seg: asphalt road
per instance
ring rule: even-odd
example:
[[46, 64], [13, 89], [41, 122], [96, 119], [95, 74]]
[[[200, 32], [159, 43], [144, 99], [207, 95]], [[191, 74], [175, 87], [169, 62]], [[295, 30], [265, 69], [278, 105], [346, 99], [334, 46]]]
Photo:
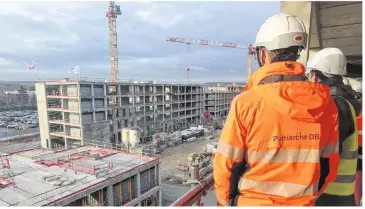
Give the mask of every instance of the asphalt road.
[[28, 134], [32, 133], [39, 132], [39, 128], [29, 128], [20, 130], [16, 130], [12, 128], [9, 128], [7, 131], [7, 128], [2, 128], [4, 127], [0, 128], [0, 139], [6, 139], [7, 137], [25, 135], [23, 134]]

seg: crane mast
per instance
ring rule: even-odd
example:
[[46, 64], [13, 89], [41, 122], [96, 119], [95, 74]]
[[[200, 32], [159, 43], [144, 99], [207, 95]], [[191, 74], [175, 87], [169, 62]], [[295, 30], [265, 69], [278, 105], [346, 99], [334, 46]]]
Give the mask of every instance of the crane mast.
[[[113, 86], [111, 90], [112, 92], [116, 92], [116, 84], [118, 83], [119, 79], [118, 61], [117, 40], [117, 35], [116, 20], [118, 15], [121, 15], [120, 5], [115, 5], [115, 1], [109, 1], [109, 8], [107, 13], [106, 16], [108, 18], [109, 26], [109, 46], [110, 56], [111, 76], [111, 80], [113, 84]], [[116, 98], [111, 99], [114, 101], [115, 99]]]
[[224, 47], [242, 49], [249, 49], [248, 54], [247, 73], [247, 80], [250, 78], [252, 70], [252, 56], [254, 56], [254, 51], [251, 45], [248, 45], [231, 42], [215, 41], [206, 40], [200, 39], [192, 39], [182, 38], [172, 37], [168, 37], [165, 41], [171, 42], [189, 44], [187, 45], [193, 44], [211, 46]]

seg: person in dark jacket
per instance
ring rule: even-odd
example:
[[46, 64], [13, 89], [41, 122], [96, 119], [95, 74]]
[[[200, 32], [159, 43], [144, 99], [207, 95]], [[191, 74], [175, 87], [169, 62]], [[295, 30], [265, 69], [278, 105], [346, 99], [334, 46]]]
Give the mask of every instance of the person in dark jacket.
[[362, 105], [357, 98], [357, 94], [349, 85], [345, 85], [343, 81], [343, 76], [346, 75], [346, 67], [347, 61], [345, 56], [341, 50], [337, 48], [325, 48], [316, 53], [307, 63], [307, 69], [306, 73], [310, 81], [324, 84], [330, 87], [330, 92], [338, 108], [339, 116], [339, 146], [340, 162], [335, 182], [330, 183], [324, 193], [316, 200], [316, 206], [356, 206], [354, 193], [355, 189], [355, 179], [358, 157], [358, 142], [357, 123], [356, 116], [360, 114]]

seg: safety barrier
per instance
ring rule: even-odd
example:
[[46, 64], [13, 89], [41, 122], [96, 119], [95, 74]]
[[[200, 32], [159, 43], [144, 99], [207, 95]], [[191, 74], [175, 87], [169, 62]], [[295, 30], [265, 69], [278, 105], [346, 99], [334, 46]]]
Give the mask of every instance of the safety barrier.
[[[178, 199], [173, 203], [169, 206], [191, 206], [193, 205], [203, 197], [206, 195], [207, 191], [211, 189], [213, 187], [214, 183], [213, 174], [209, 174], [204, 180], [200, 181], [199, 182], [197, 185], [192, 188], [186, 193]], [[199, 202], [197, 203], [200, 205], [203, 203]]]

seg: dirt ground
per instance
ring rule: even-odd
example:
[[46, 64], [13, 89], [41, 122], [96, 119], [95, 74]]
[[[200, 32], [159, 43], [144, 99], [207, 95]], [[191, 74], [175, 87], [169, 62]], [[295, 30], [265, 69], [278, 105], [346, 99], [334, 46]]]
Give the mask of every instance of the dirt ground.
[[183, 178], [188, 178], [188, 172], [186, 172], [176, 169], [176, 166], [178, 162], [185, 164], [188, 162], [188, 157], [191, 153], [198, 152], [202, 152], [206, 144], [207, 144], [214, 140], [206, 140], [203, 136], [200, 140], [188, 143], [183, 143], [177, 146], [173, 147], [166, 148], [162, 153], [161, 160], [162, 161], [160, 165], [161, 173], [162, 177], [170, 175], [177, 176]]

